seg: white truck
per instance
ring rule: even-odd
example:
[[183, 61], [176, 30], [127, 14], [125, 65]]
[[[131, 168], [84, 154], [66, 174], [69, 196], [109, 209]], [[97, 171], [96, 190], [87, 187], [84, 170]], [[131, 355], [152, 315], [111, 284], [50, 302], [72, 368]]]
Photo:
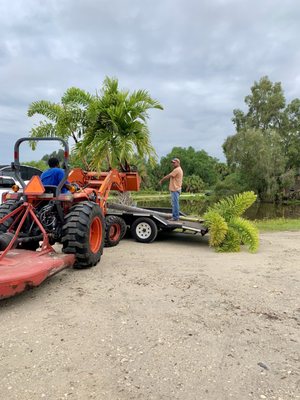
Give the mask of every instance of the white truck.
[[[15, 177], [15, 175], [14, 171], [10, 165], [0, 165], [0, 204], [2, 204], [3, 200], [3, 194], [12, 190], [12, 185], [17, 184], [21, 189], [21, 184], [19, 183]], [[42, 172], [42, 171], [34, 167], [22, 165], [20, 167], [21, 171], [21, 175], [25, 183], [28, 183], [32, 176], [36, 175], [40, 176]]]
[[16, 180], [11, 176], [0, 176], [0, 205], [3, 202], [2, 197], [4, 193], [11, 191], [12, 186], [16, 184], [20, 186]]

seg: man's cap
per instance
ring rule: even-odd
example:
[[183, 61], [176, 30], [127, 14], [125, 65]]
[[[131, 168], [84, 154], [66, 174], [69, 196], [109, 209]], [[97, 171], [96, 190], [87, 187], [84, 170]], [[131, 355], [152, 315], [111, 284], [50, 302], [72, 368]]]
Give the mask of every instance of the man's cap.
[[173, 162], [171, 163], [176, 162], [180, 163], [180, 160], [178, 158], [174, 158], [170, 161]]

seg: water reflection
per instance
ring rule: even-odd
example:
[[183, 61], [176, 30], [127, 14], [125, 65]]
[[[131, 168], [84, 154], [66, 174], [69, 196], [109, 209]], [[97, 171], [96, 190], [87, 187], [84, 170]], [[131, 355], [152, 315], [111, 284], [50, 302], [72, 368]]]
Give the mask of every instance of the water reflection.
[[[295, 218], [295, 219], [300, 217], [300, 205], [282, 205], [263, 203], [256, 203], [251, 207], [249, 208], [245, 214], [246, 217], [252, 220], [257, 219], [288, 218]], [[202, 200], [187, 200], [181, 199], [180, 202], [181, 211], [189, 215], [203, 215], [203, 214], [209, 205], [209, 202]], [[155, 201], [151, 200], [147, 201], [139, 201], [137, 205], [140, 207], [163, 207], [170, 208], [170, 202], [167, 198], [163, 200]]]
[[262, 219], [285, 218], [289, 218], [296, 219], [300, 217], [300, 205], [285, 205], [262, 203], [256, 203], [246, 211], [245, 215], [250, 219], [255, 219], [259, 220]]

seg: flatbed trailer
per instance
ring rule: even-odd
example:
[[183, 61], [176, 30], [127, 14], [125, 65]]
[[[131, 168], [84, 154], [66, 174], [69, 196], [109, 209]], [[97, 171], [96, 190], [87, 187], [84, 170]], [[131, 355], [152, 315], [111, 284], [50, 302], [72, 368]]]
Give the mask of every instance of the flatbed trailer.
[[196, 220], [188, 217], [184, 214], [180, 212], [180, 219], [177, 221], [171, 221], [172, 216], [171, 209], [161, 208], [143, 208], [127, 206], [113, 203], [108, 203], [107, 214], [117, 216], [123, 219], [136, 241], [144, 243], [150, 243], [155, 240], [159, 231], [172, 232], [172, 231], [184, 233], [205, 235], [208, 231], [207, 227], [205, 225], [203, 220]]

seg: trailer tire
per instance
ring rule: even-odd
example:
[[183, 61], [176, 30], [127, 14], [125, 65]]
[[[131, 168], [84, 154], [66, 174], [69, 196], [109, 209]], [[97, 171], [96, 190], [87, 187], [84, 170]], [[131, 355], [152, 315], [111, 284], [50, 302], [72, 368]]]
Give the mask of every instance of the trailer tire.
[[134, 239], [139, 242], [144, 243], [150, 243], [154, 241], [156, 239], [158, 231], [157, 225], [155, 223], [152, 219], [145, 217], [141, 217], [134, 221], [134, 222], [131, 227], [131, 233]]
[[102, 211], [96, 203], [89, 201], [84, 201], [72, 206], [69, 213], [65, 216], [65, 223], [62, 230], [63, 235], [62, 236], [63, 252], [69, 254], [74, 254], [76, 258], [74, 268], [83, 269], [96, 265], [100, 260], [103, 252], [104, 240], [104, 228], [105, 224]]
[[[120, 217], [112, 215], [110, 215], [105, 218], [106, 227], [105, 230], [105, 237], [104, 246], [107, 247], [112, 247], [116, 246], [120, 242], [122, 233], [123, 230], [124, 232], [124, 227], [125, 221], [120, 218]], [[126, 224], [125, 227], [126, 229]]]

